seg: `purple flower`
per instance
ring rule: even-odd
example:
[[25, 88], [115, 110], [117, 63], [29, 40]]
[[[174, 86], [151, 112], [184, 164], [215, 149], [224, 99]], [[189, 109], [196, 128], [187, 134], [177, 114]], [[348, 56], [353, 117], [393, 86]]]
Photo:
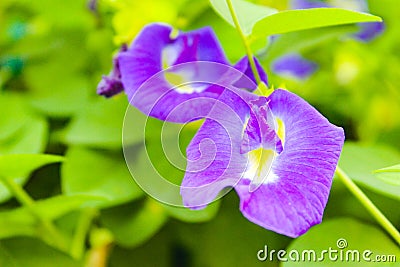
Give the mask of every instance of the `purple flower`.
[[[313, 74], [318, 67], [315, 63], [304, 58], [300, 54], [292, 53], [279, 58], [273, 63], [272, 70], [276, 73], [283, 76], [288, 75], [291, 77], [302, 80]], [[333, 0], [329, 1], [317, 0], [290, 0], [290, 8], [293, 9], [324, 8], [335, 7], [344, 8], [362, 12], [368, 12], [368, 6], [365, 0]], [[359, 28], [358, 32], [353, 35], [354, 38], [362, 42], [369, 42], [381, 34], [384, 30], [385, 27], [383, 22], [372, 22], [368, 23], [358, 23]]]
[[[106, 97], [110, 97], [119, 93], [123, 91], [124, 90], [121, 79], [121, 75], [120, 71], [119, 62], [117, 57], [116, 57], [114, 58], [113, 59], [113, 68], [108, 76], [103, 75], [102, 79], [98, 85], [97, 88], [97, 93]], [[120, 53], [127, 51], [128, 49], [126, 45], [123, 45], [120, 50]]]
[[321, 222], [324, 209], [327, 202], [332, 180], [344, 140], [344, 134], [342, 129], [333, 125], [305, 101], [288, 91], [276, 90], [268, 97], [260, 97], [243, 91], [225, 90], [218, 99], [206, 120], [187, 148], [188, 165], [181, 189], [184, 205], [193, 209], [202, 208], [217, 198], [220, 192], [228, 187], [234, 187], [240, 198], [240, 210], [247, 219], [263, 227], [291, 237], [296, 237], [304, 233], [312, 226]]
[[329, 5], [325, 2], [327, 1], [317, 0], [291, 0], [289, 6], [292, 9], [303, 9], [316, 8], [329, 7]]
[[96, 14], [98, 11], [98, 0], [89, 0], [87, 1], [87, 5], [89, 9], [89, 10]]
[[372, 40], [379, 35], [385, 30], [385, 24], [382, 22], [372, 22], [370, 23], [360, 23], [358, 24], [359, 28], [360, 28], [358, 32], [353, 35], [357, 40], [364, 42], [368, 42]]
[[[98, 87], [98, 94], [109, 97], [124, 90], [131, 104], [146, 114], [164, 120], [181, 123], [203, 117], [208, 114], [213, 103], [226, 88], [232, 84], [252, 90], [256, 88], [255, 83], [249, 84], [249, 79], [254, 80], [247, 58], [244, 58], [234, 65], [234, 71], [226, 67], [230, 65], [212, 29], [208, 27], [185, 33], [179, 32], [174, 36], [173, 28], [164, 24], [150, 24], [141, 31], [129, 48], [121, 50], [114, 60], [114, 67], [109, 76], [104, 76]], [[267, 84], [267, 76], [256, 59], [257, 67], [261, 74], [262, 80]], [[211, 62], [214, 64], [208, 64], [206, 68], [204, 62]], [[196, 99], [197, 104], [193, 105], [192, 99]]]
[[[299, 236], [308, 230], [311, 226], [320, 222], [328, 198], [333, 176], [344, 140], [343, 130], [333, 125], [313, 108], [298, 96], [283, 90], [276, 90], [268, 98], [251, 93], [257, 86], [247, 58], [242, 59], [231, 68], [213, 32], [209, 27], [189, 32], [175, 34], [169, 25], [151, 24], [144, 28], [129, 48], [124, 46], [114, 60], [114, 68], [108, 76], [104, 76], [98, 87], [98, 93], [108, 97], [123, 91], [127, 94], [130, 103], [144, 113], [162, 120], [181, 123], [205, 117], [205, 121], [187, 148], [187, 168], [181, 187], [181, 194], [184, 205], [193, 209], [203, 208], [215, 199], [226, 187], [234, 187], [240, 198], [240, 208], [245, 217], [265, 228], [293, 237]], [[256, 59], [256, 66], [263, 82], [267, 83], [267, 76]]]
[[306, 79], [316, 71], [319, 66], [315, 63], [306, 59], [300, 55], [295, 53], [291, 53], [283, 56], [279, 58], [272, 63], [272, 69], [275, 73], [279, 73], [280, 75], [293, 77], [299, 79]]

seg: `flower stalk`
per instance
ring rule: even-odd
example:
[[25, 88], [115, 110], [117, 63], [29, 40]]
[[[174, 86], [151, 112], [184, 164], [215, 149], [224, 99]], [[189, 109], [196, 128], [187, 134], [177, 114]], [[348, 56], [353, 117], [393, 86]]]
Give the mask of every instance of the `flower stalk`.
[[97, 214], [97, 210], [90, 208], [81, 211], [81, 214], [78, 221], [77, 226], [75, 230], [75, 233], [71, 242], [70, 255], [76, 259], [81, 260], [85, 252], [85, 241], [93, 220]]
[[231, 0], [226, 0], [226, 1], [234, 23], [237, 30], [241, 38], [244, 45], [251, 69], [253, 73], [257, 83], [258, 86], [261, 82], [260, 74], [258, 73], [252, 52], [247, 38], [244, 34], [239, 23], [239, 21], [235, 11]]
[[53, 222], [44, 217], [36, 210], [35, 206], [35, 202], [25, 190], [18, 184], [12, 179], [7, 177], [0, 177], [0, 180], [4, 183], [21, 205], [28, 209], [31, 214], [38, 220], [43, 228], [48, 234], [50, 238], [48, 240], [46, 237], [46, 241], [50, 243], [54, 246], [63, 251], [67, 251], [67, 246], [68, 248], [67, 242], [64, 237], [59, 231], [53, 223]]
[[369, 212], [376, 220], [400, 246], [400, 233], [386, 217], [373, 203], [365, 194], [351, 179], [342, 169], [338, 166], [336, 170], [337, 177], [339, 178], [348, 189], [360, 202]]

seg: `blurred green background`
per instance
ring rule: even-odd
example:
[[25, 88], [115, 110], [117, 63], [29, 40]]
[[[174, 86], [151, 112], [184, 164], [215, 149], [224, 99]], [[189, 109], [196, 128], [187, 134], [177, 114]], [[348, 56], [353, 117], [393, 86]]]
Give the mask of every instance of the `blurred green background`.
[[[102, 76], [111, 70], [113, 56], [121, 44], [130, 42], [143, 26], [151, 22], [165, 22], [185, 31], [208, 25], [213, 26], [232, 64], [245, 54], [237, 31], [217, 16], [206, 0], [164, 0], [146, 1], [128, 0], [72, 1], [50, 0], [0, 0], [0, 179], [0, 230], [0, 266], [114, 266], [279, 266], [278, 260], [260, 262], [256, 253], [266, 245], [271, 249], [295, 248], [322, 249], [336, 246], [336, 239], [346, 238], [351, 249], [370, 249], [376, 253], [397, 255], [397, 263], [388, 263], [389, 266], [399, 266], [400, 252], [398, 247], [340, 182], [335, 180], [323, 222], [295, 241], [250, 223], [240, 214], [238, 196], [233, 192], [204, 210], [194, 211], [166, 206], [146, 196], [133, 180], [124, 161], [121, 142], [122, 124], [128, 102], [123, 94], [107, 100], [96, 95], [96, 87]], [[400, 11], [397, 0], [370, 0], [370, 13], [383, 17], [386, 25], [386, 31], [370, 43], [362, 43], [348, 37], [355, 26], [345, 26], [287, 34], [277, 42], [269, 44], [266, 39], [252, 46], [268, 73], [270, 83], [297, 93], [313, 105], [333, 123], [345, 129], [347, 141], [340, 164], [396, 226], [400, 228], [400, 186], [389, 185], [375, 178], [371, 171], [400, 163]], [[300, 81], [278, 76], [270, 71], [271, 63], [279, 56], [290, 52], [299, 52], [318, 63], [319, 70], [308, 79]], [[159, 136], [161, 123], [153, 119], [148, 126], [145, 144], [157, 160], [156, 167], [174, 180], [182, 180], [183, 172], [172, 169], [160, 149]], [[171, 136], [179, 135], [182, 152], [195, 132], [196, 127], [187, 127], [179, 134], [179, 126], [172, 126]], [[256, 4], [270, 5], [282, 10], [288, 7], [285, 1], [254, 0]], [[141, 132], [133, 129], [128, 141], [133, 147], [142, 141]], [[146, 171], [140, 161], [147, 154], [137, 148], [137, 169], [146, 176]], [[64, 156], [60, 158], [43, 158], [43, 153]], [[138, 112], [138, 124], [146, 119]], [[355, 266], [355, 263], [343, 263], [339, 266]], [[299, 266], [310, 266], [314, 263], [300, 263]], [[283, 266], [293, 266], [294, 262], [286, 262]], [[320, 262], [314, 266], [333, 264]]]

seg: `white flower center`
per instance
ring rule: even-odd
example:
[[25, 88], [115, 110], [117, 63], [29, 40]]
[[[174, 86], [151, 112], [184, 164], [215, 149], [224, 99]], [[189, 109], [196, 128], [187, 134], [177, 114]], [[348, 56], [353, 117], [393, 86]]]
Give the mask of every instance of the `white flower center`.
[[181, 94], [185, 94], [200, 93], [204, 91], [209, 85], [205, 83], [194, 81], [194, 73], [190, 70], [186, 71], [182, 69], [178, 72], [173, 72], [165, 71], [165, 78], [174, 90]]
[[[263, 184], [267, 184], [276, 182], [280, 178], [272, 171], [272, 166], [277, 155], [275, 151], [271, 149], [264, 149], [262, 147], [251, 151], [247, 153], [248, 160], [248, 164], [245, 172], [242, 177], [252, 180], [249, 186], [249, 192], [255, 191], [259, 186]], [[285, 128], [283, 122], [279, 118], [275, 118], [276, 121], [277, 131], [276, 131], [282, 142], [284, 145], [285, 137]]]

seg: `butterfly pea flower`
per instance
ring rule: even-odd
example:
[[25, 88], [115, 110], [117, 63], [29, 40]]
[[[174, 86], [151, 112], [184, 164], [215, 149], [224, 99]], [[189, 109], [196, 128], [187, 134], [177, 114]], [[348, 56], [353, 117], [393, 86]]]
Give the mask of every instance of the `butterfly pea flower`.
[[[299, 54], [295, 53], [290, 53], [275, 60], [272, 64], [272, 70], [276, 73], [285, 76], [293, 77], [300, 80], [307, 78], [317, 70], [316, 63], [306, 59]], [[364, 0], [291, 0], [289, 7], [291, 9], [327, 8], [334, 7], [343, 8], [361, 12], [368, 12], [368, 3]], [[357, 24], [359, 28], [357, 32], [351, 36], [357, 40], [363, 42], [367, 42], [371, 41], [381, 34], [385, 28], [384, 23], [380, 22], [370, 22], [366, 23], [359, 23]]]
[[312, 226], [321, 222], [323, 214], [328, 198], [334, 173], [344, 141], [344, 133], [342, 129], [332, 124], [308, 103], [296, 95], [287, 91], [279, 89], [267, 97], [259, 96], [242, 91], [226, 90], [221, 94], [204, 123], [187, 148], [187, 169], [181, 187], [181, 193], [184, 205], [192, 209], [199, 209], [204, 207], [215, 199], [227, 188], [233, 187], [239, 196], [241, 213], [250, 221], [272, 231], [292, 237], [296, 237], [304, 233]]
[[[247, 58], [243, 58], [232, 67], [226, 58], [211, 28], [204, 28], [186, 33], [174, 32], [170, 26], [162, 24], [151, 24], [145, 27], [129, 47], [123, 47], [114, 60], [114, 68], [108, 76], [104, 76], [98, 87], [98, 94], [110, 97], [123, 91], [127, 94], [130, 103], [146, 114], [162, 120], [182, 123], [204, 117], [205, 121], [187, 148], [187, 167], [181, 186], [181, 193], [183, 204], [192, 209], [203, 208], [213, 201], [227, 188], [234, 188], [240, 197], [240, 209], [245, 217], [256, 224], [279, 233], [294, 237], [298, 236], [307, 231], [311, 226], [320, 222], [328, 197], [332, 180], [344, 139], [343, 130], [333, 125], [312, 107], [298, 96], [283, 90], [275, 90], [268, 98], [251, 93], [257, 86]], [[267, 84], [267, 76], [256, 59], [256, 67], [263, 82]], [[179, 112], [174, 111], [180, 106]]]
[[[233, 66], [236, 72], [224, 66], [231, 66], [224, 53], [212, 29], [208, 27], [188, 32], [175, 32], [171, 26], [165, 24], [153, 23], [143, 28], [129, 48], [124, 46], [114, 59], [113, 69], [109, 75], [102, 78], [97, 90], [98, 94], [109, 97], [124, 91], [128, 97], [131, 104], [147, 115], [166, 121], [182, 123], [203, 117], [208, 114], [213, 102], [224, 90], [226, 85], [236, 82], [238, 86], [248, 79], [255, 80], [246, 56]], [[267, 77], [264, 72], [260, 77], [267, 84]], [[254, 83], [246, 89], [253, 90], [257, 89]], [[206, 68], [202, 62], [211, 62], [216, 64], [209, 64]], [[184, 112], [173, 112], [179, 106]], [[261, 67], [256, 59], [256, 66], [260, 71]], [[197, 101], [196, 105], [191, 104], [193, 99]], [[184, 105], [192, 107], [185, 109]]]
[[311, 75], [318, 69], [318, 65], [316, 63], [306, 59], [302, 55], [295, 53], [290, 53], [281, 57], [273, 63], [273, 71], [281, 75], [288, 76], [303, 80], [307, 78]]

